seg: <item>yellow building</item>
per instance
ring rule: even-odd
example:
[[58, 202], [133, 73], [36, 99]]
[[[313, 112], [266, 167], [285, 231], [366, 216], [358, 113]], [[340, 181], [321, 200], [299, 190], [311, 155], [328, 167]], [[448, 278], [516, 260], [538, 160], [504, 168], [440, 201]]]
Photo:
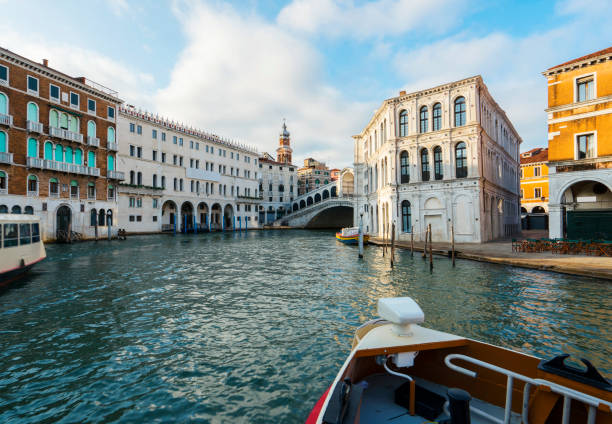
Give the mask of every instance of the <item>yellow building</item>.
[[587, 238], [612, 238], [612, 47], [605, 49], [558, 65], [543, 72], [548, 84], [548, 135], [549, 143], [548, 156], [550, 196], [549, 205], [550, 237]]
[[548, 148], [536, 148], [520, 154], [520, 160], [521, 210], [523, 229], [548, 229], [548, 205], [549, 193], [548, 170]]

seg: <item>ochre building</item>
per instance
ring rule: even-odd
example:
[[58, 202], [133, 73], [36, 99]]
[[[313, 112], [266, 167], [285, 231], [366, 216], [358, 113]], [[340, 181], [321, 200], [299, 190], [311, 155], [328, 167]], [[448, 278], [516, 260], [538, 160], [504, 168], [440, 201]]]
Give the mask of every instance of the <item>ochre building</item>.
[[549, 194], [548, 171], [548, 148], [535, 148], [520, 154], [521, 213], [523, 229], [548, 229], [548, 204]]
[[124, 175], [116, 170], [116, 153], [118, 149], [116, 134], [117, 107], [121, 102], [116, 92], [81, 77], [72, 77], [50, 67], [46, 59], [39, 63], [0, 47], [0, 213], [33, 214], [40, 216], [43, 240], [102, 237], [117, 230], [117, 205], [116, 186]]
[[548, 82], [548, 129], [549, 149], [548, 153], [550, 194], [549, 206], [550, 212], [550, 237], [589, 238], [603, 238], [612, 239], [612, 141], [612, 47], [575, 59], [549, 69], [543, 73]]

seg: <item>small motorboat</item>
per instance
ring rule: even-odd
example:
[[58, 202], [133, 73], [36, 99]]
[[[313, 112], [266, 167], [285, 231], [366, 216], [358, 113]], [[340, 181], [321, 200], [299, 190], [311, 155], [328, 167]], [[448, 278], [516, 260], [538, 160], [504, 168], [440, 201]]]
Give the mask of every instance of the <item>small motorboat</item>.
[[[341, 231], [336, 233], [336, 239], [341, 242], [347, 244], [358, 244], [359, 236], [359, 227], [348, 227], [341, 230]], [[364, 244], [367, 244], [370, 236], [364, 233], [363, 236], [363, 240]]]
[[34, 215], [0, 214], [0, 287], [6, 286], [21, 276], [39, 262], [46, 258], [46, 252], [41, 238], [40, 223], [40, 218]]
[[412, 298], [406, 297], [380, 299], [377, 306], [381, 319], [368, 322], [356, 330], [352, 350], [330, 387], [319, 400], [305, 423], [349, 424], [390, 423], [399, 424], [444, 423], [460, 424], [471, 423], [589, 423], [612, 423], [612, 384], [598, 372], [589, 361], [582, 359], [584, 369], [566, 363], [567, 355], [561, 355], [548, 361], [500, 347], [420, 326], [424, 319], [423, 311]]

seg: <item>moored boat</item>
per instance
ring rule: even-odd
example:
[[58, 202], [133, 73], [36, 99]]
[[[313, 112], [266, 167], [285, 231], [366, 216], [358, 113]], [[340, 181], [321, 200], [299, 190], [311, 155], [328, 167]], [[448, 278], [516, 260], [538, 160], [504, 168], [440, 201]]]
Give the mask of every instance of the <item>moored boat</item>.
[[562, 355], [547, 361], [525, 354], [489, 344], [419, 326], [424, 320], [422, 309], [410, 298], [388, 298], [379, 300], [378, 311], [381, 318], [367, 323], [357, 329], [351, 352], [331, 385], [315, 406], [307, 420], [307, 424], [385, 423], [404, 424], [436, 422], [458, 424], [471, 423], [612, 423], [612, 383], [605, 378], [586, 360], [582, 359], [585, 370], [566, 363], [567, 355]]
[[21, 276], [39, 262], [46, 258], [46, 252], [41, 238], [40, 225], [40, 218], [32, 215], [0, 214], [0, 287], [7, 285]]
[[[341, 242], [347, 244], [358, 244], [359, 236], [359, 227], [348, 227], [341, 230], [341, 231], [336, 233], [336, 239]], [[364, 233], [363, 236], [363, 240], [364, 244], [367, 244], [370, 236]]]

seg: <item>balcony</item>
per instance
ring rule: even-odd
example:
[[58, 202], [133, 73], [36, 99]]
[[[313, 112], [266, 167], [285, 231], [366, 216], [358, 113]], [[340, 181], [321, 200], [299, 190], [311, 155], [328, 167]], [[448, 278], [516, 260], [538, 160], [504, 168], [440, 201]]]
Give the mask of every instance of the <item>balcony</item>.
[[36, 122], [28, 120], [26, 122], [26, 128], [28, 132], [32, 132], [42, 134], [43, 132], [43, 124], [39, 122]]
[[83, 142], [83, 134], [73, 132], [65, 129], [54, 127], [49, 127], [49, 132], [50, 136], [58, 138], [76, 142], [81, 143]]
[[107, 172], [107, 178], [121, 181], [125, 180], [125, 176], [124, 172], [109, 170]]
[[55, 161], [51, 160], [46, 160], [41, 158], [27, 157], [27, 166], [31, 168], [36, 168], [55, 171], [99, 177], [100, 175], [100, 169], [98, 168], [81, 165]]
[[12, 115], [10, 115], [0, 114], [0, 125], [12, 126], [13, 122], [13, 118]]
[[60, 193], [58, 192], [54, 192], [50, 191], [48, 197], [51, 198], [58, 198], [60, 197]]
[[221, 177], [221, 174], [217, 172], [204, 170], [195, 168], [186, 168], [186, 177], [188, 178], [208, 181], [219, 182]]
[[100, 143], [100, 139], [96, 137], [87, 136], [87, 144], [90, 145], [88, 146], [99, 147]]
[[115, 142], [113, 142], [107, 141], [107, 149], [113, 151], [118, 151], [118, 144]]
[[1, 152], [0, 153], [0, 163], [11, 164], [13, 163], [13, 153]]
[[44, 160], [40, 158], [32, 157], [27, 157], [27, 167], [45, 169], [44, 166]]
[[8, 193], [8, 189], [6, 188], [0, 188], [0, 195], [7, 195]]
[[27, 197], [38, 197], [39, 193], [38, 194], [38, 190], [32, 191], [28, 190], [27, 193]]

